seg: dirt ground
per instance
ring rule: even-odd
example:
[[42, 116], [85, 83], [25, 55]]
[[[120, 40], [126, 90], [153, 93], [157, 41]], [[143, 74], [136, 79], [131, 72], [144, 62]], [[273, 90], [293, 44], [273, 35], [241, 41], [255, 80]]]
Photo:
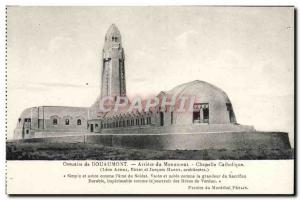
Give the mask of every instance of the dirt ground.
[[138, 149], [131, 149], [108, 147], [102, 145], [96, 144], [72, 143], [38, 143], [8, 142], [6, 146], [6, 152], [7, 160], [255, 160], [286, 159], [294, 159], [294, 154], [293, 149], [288, 150], [272, 149], [238, 149], [234, 150], [220, 149], [192, 150], [160, 150]]

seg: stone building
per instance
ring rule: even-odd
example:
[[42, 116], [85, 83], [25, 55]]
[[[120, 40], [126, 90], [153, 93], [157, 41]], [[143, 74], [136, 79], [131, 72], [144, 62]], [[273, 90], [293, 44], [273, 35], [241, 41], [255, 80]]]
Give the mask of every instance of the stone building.
[[16, 128], [14, 132], [14, 139], [24, 139], [38, 137], [48, 137], [64, 135], [68, 135], [79, 134], [86, 131], [87, 127], [87, 123], [89, 112], [89, 108], [79, 107], [52, 106], [51, 106], [40, 106], [26, 109], [23, 111], [18, 119]]
[[[94, 133], [116, 133], [120, 134], [125, 133], [149, 133], [185, 131], [208, 132], [237, 131], [253, 131], [254, 127], [240, 125], [236, 123], [236, 119], [231, 102], [225, 92], [209, 83], [203, 81], [196, 80], [178, 86], [167, 92], [163, 91], [158, 94], [159, 104], [149, 111], [145, 110], [145, 104], [141, 110], [133, 110], [129, 112], [127, 108], [120, 111], [112, 111], [100, 113], [89, 119], [87, 127], [89, 132]], [[115, 25], [111, 25], [105, 37], [105, 42], [103, 52], [102, 83], [101, 98], [111, 96], [113, 100], [110, 104], [115, 104], [118, 96], [126, 97], [124, 54], [120, 32]], [[191, 110], [183, 112], [178, 112], [173, 107], [181, 103], [178, 101], [183, 97], [195, 97]], [[161, 106], [161, 102], [163, 98], [175, 98], [174, 106]], [[95, 109], [100, 108], [99, 103], [95, 107]]]
[[[141, 110], [135, 109], [128, 111], [128, 107], [133, 105], [129, 103], [126, 108], [116, 111], [103, 112], [99, 111], [100, 103], [103, 97], [112, 97], [113, 101], [110, 103], [114, 105], [118, 97], [126, 97], [125, 61], [124, 50], [122, 46], [122, 40], [120, 32], [117, 27], [113, 24], [109, 28], [105, 38], [105, 42], [102, 54], [102, 68], [101, 73], [102, 79], [100, 91], [100, 96], [91, 107], [74, 107], [52, 106], [44, 106], [29, 108], [23, 111], [18, 120], [14, 135], [14, 139], [21, 139], [71, 135], [86, 134], [100, 134], [104, 133], [111, 134], [150, 134], [186, 132], [193, 132], [197, 133], [204, 132], [215, 132], [252, 131], [255, 129], [251, 126], [246, 126], [237, 124], [232, 104], [225, 92], [215, 86], [206, 82], [197, 80], [180, 85], [168, 91], [162, 91], [156, 97], [160, 102], [150, 110], [145, 110], [145, 100]], [[193, 97], [193, 104], [189, 105], [190, 109], [183, 112], [175, 109], [184, 97]], [[174, 105], [170, 105], [162, 106], [161, 100], [171, 98], [174, 100]]]

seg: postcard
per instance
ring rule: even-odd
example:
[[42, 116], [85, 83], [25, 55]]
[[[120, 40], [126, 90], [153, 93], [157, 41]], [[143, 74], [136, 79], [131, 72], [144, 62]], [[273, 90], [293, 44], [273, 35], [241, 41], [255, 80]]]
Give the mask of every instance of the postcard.
[[7, 6], [6, 46], [7, 108], [6, 175], [7, 195], [34, 194], [53, 194], [166, 195], [184, 194], [189, 195], [294, 195], [294, 87], [294, 59], [295, 8], [291, 6], [276, 7], [208, 6], [149, 6], [141, 7], [77, 6]]

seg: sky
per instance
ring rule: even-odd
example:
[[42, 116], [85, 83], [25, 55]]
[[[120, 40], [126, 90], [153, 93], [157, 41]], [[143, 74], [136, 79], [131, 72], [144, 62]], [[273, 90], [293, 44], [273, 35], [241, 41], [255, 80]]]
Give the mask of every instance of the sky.
[[180, 84], [195, 80], [202, 80], [210, 83], [224, 90], [228, 95], [232, 103], [238, 123], [248, 125], [253, 125], [257, 130], [268, 131], [281, 131], [288, 132], [293, 146], [294, 114], [294, 11], [292, 7], [207, 7], [193, 6], [159, 7], [9, 7], [7, 17], [7, 43], [8, 131], [8, 138], [12, 138], [18, 117], [25, 108], [44, 105], [87, 106], [93, 104], [100, 92], [100, 84], [101, 54], [106, 32], [112, 23], [116, 24], [122, 34], [122, 42], [125, 53], [125, 63], [127, 96], [157, 94], [161, 91], [169, 90]]

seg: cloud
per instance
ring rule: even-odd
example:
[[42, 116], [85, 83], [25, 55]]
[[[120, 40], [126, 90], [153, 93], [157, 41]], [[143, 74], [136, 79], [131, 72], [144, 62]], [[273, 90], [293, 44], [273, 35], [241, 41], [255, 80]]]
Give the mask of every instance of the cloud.
[[181, 34], [175, 38], [176, 43], [180, 45], [180, 46], [184, 46], [188, 45], [188, 44], [190, 40], [191, 39], [195, 37], [199, 37], [198, 36], [199, 33], [197, 31], [193, 30], [188, 30], [190, 31], [186, 31]]
[[55, 88], [67, 88], [65, 87], [72, 88], [97, 88], [100, 86], [94, 85], [90, 85], [89, 83], [75, 84], [71, 83], [53, 82], [31, 82], [17, 81], [13, 81], [11, 85], [11, 87], [17, 89], [32, 90], [36, 90], [41, 89], [45, 90]]
[[52, 52], [50, 53], [55, 53], [56, 51], [62, 49], [60, 48], [70, 47], [70, 46], [74, 47], [74, 44], [70, 38], [61, 36], [57, 36], [55, 37], [49, 41], [48, 47], [48, 51]]

